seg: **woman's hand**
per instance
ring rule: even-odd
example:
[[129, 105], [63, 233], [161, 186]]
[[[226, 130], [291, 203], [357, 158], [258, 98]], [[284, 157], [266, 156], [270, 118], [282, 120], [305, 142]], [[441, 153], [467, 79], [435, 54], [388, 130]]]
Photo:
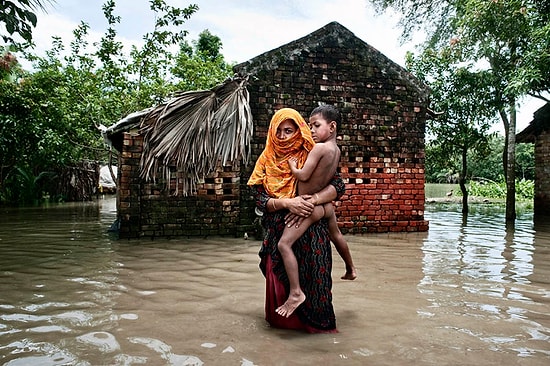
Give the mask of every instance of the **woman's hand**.
[[290, 212], [285, 216], [285, 224], [289, 227], [294, 226], [299, 227], [304, 218], [309, 216], [313, 211], [314, 206], [311, 195], [301, 195], [303, 196], [298, 196], [289, 200], [289, 204], [288, 208]]
[[314, 205], [311, 201], [312, 195], [301, 195], [296, 197], [295, 197], [288, 200], [286, 207], [291, 213], [298, 216], [307, 217], [313, 213]]

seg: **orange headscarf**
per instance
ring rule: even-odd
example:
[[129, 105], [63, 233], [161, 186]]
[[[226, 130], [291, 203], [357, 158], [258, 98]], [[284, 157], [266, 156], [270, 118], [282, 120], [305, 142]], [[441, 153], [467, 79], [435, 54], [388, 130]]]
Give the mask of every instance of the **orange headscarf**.
[[[273, 116], [270, 123], [264, 150], [258, 159], [253, 172], [247, 184], [250, 186], [262, 184], [269, 195], [276, 198], [293, 198], [296, 194], [296, 179], [293, 175], [288, 164], [288, 160], [292, 157], [298, 158], [298, 167], [303, 166], [309, 152], [313, 147], [315, 143], [312, 138], [311, 132], [303, 117], [296, 110], [289, 108], [284, 108], [277, 111]], [[291, 138], [284, 140], [280, 140], [276, 135], [277, 129], [282, 122], [289, 119], [295, 122], [299, 129]]]

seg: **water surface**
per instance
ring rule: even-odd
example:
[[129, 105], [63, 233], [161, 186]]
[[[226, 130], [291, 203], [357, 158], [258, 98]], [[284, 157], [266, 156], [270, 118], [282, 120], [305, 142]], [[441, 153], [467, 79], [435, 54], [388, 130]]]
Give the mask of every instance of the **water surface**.
[[430, 232], [346, 236], [359, 272], [359, 278], [353, 282], [339, 280], [345, 269], [339, 257], [334, 253], [334, 303], [339, 334], [313, 335], [270, 328], [263, 319], [264, 282], [258, 267], [259, 240], [238, 238], [186, 238], [170, 240], [118, 240], [107, 232], [116, 215], [114, 198], [106, 198], [93, 203], [56, 205], [43, 208], [2, 209], [0, 213], [0, 363], [7, 365], [330, 365], [548, 365], [550, 361], [550, 225], [534, 221], [531, 213], [519, 215], [514, 230], [505, 230], [503, 211], [493, 209], [477, 208], [464, 220], [458, 207], [427, 205], [426, 217], [430, 222]]

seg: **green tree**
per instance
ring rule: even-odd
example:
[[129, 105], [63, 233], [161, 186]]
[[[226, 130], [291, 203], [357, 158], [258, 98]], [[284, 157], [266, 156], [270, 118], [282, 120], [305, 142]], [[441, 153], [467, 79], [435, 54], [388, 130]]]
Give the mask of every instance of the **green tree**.
[[188, 91], [189, 90], [207, 90], [226, 79], [232, 75], [232, 65], [225, 62], [224, 58], [220, 51], [222, 47], [222, 43], [220, 38], [210, 33], [210, 30], [204, 30], [199, 34], [199, 38], [191, 46], [185, 41], [180, 44], [180, 50], [177, 56], [175, 65], [171, 70], [174, 76], [180, 80], [176, 82], [178, 90]]
[[0, 80], [0, 196], [3, 201], [16, 202], [30, 202], [39, 198], [44, 185], [49, 182], [35, 180], [34, 177], [52, 177], [57, 168], [85, 159], [98, 160], [92, 145], [99, 146], [93, 126], [86, 126], [87, 119], [78, 117], [72, 106], [76, 97], [71, 94], [82, 91], [77, 80], [71, 81], [72, 74], [68, 70], [60, 68], [58, 63], [51, 62], [40, 70], [16, 82]]
[[392, 7], [403, 15], [399, 22], [403, 27], [403, 40], [410, 39], [416, 30], [422, 29], [427, 36], [426, 42], [422, 45], [422, 49], [453, 49], [455, 62], [463, 64], [473, 72], [488, 73], [490, 83], [483, 79], [479, 86], [486, 89], [491, 98], [485, 101], [500, 117], [503, 123], [506, 136], [503, 163], [506, 179], [507, 192], [506, 203], [506, 224], [513, 224], [515, 217], [515, 161], [516, 108], [523, 96], [530, 95], [544, 99], [543, 95], [550, 89], [550, 26], [547, 0], [454, 0], [370, 0], [381, 9]]
[[426, 49], [420, 57], [416, 58], [409, 53], [407, 57], [407, 65], [411, 71], [431, 87], [432, 107], [441, 114], [435, 118], [427, 121], [428, 134], [435, 137], [431, 144], [431, 152], [441, 154], [441, 160], [448, 159], [452, 161], [459, 161], [458, 173], [458, 181], [462, 194], [463, 201], [462, 212], [468, 214], [468, 191], [466, 185], [468, 178], [468, 152], [473, 151], [479, 151], [487, 147], [487, 137], [488, 131], [495, 118], [490, 107], [481, 101], [487, 99], [484, 88], [478, 88], [479, 78], [484, 76], [483, 74], [473, 73], [467, 69], [453, 64], [449, 54]]
[[502, 154], [504, 146], [504, 137], [498, 134], [493, 134], [488, 138], [488, 143], [485, 149], [477, 151], [473, 151], [469, 153], [470, 180], [483, 181], [487, 180], [495, 182], [504, 182], [504, 172], [502, 162]]
[[[97, 128], [100, 124], [109, 126], [130, 113], [161, 104], [166, 97], [180, 88], [177, 84], [179, 77], [172, 73], [177, 55], [171, 53], [172, 47], [182, 43], [186, 34], [181, 25], [198, 9], [193, 5], [183, 9], [168, 6], [164, 0], [150, 0], [151, 6], [156, 21], [154, 30], [145, 34], [143, 46], [132, 48], [128, 53], [118, 39], [116, 27], [122, 21], [115, 13], [116, 8], [114, 0], [107, 0], [102, 7], [108, 26], [101, 40], [91, 46], [88, 41], [89, 24], [82, 23], [75, 29], [67, 49], [62, 39], [58, 37], [53, 37], [51, 47], [44, 56], [37, 56], [27, 49], [17, 56], [32, 61], [34, 71], [28, 72], [20, 69], [12, 53], [4, 52], [4, 60], [9, 61], [9, 68], [0, 62], [0, 202], [26, 201], [22, 196], [28, 196], [30, 201], [40, 197], [43, 184], [57, 168], [88, 160], [107, 160], [107, 152]], [[202, 48], [219, 63], [212, 63], [212, 57], [197, 65], [197, 75], [224, 75], [203, 79], [204, 85], [214, 85], [228, 75], [226, 65], [220, 52], [222, 40], [209, 33], [207, 38], [214, 42], [205, 42]], [[217, 73], [212, 69], [202, 74], [201, 68], [223, 67], [223, 72]], [[173, 25], [177, 26], [177, 32], [171, 31]]]
[[[477, 147], [477, 148], [468, 152], [468, 170], [467, 181], [488, 181], [504, 183], [504, 174], [503, 167], [501, 163], [504, 144], [504, 137], [499, 134], [493, 133], [488, 136], [487, 143]], [[442, 152], [442, 144], [437, 140], [429, 140], [426, 145], [426, 180], [430, 183], [445, 183], [454, 178], [454, 174], [460, 171], [460, 160], [454, 155], [447, 155]], [[516, 175], [522, 180], [534, 180], [534, 148], [533, 144], [518, 144], [517, 149], [517, 154]]]
[[436, 141], [431, 139], [426, 142], [425, 151], [425, 178], [427, 183], [448, 183], [453, 182], [455, 177], [460, 169], [460, 162], [453, 156], [449, 156], [443, 152], [443, 145]]
[[[144, 44], [140, 49], [134, 46], [131, 51], [132, 62], [128, 66], [128, 73], [138, 76], [135, 86], [137, 100], [143, 105], [160, 104], [169, 93], [174, 92], [173, 77], [170, 70], [174, 62], [174, 56], [168, 49], [183, 42], [188, 32], [181, 27], [187, 19], [198, 10], [198, 6], [193, 4], [183, 9], [167, 5], [164, 0], [151, 0], [151, 9], [155, 14], [155, 23], [153, 31], [147, 33], [143, 36]], [[173, 31], [174, 27], [178, 31]]]
[[518, 179], [525, 180], [529, 180], [533, 181], [535, 179], [534, 160], [534, 144], [528, 143], [521, 143], [517, 145], [516, 152], [516, 175]]
[[204, 59], [213, 61], [217, 59], [221, 56], [222, 43], [220, 38], [214, 35], [207, 29], [199, 33], [199, 39], [195, 42], [196, 53], [200, 55]]
[[16, 44], [16, 40], [12, 37], [17, 34], [25, 41], [29, 43], [32, 41], [32, 30], [37, 24], [36, 10], [41, 10], [45, 11], [45, 2], [52, 3], [48, 0], [43, 1], [37, 0], [18, 0], [17, 2], [6, 0], [0, 0], [0, 22], [4, 24], [6, 33], [0, 34], [3, 40], [7, 44], [12, 43]]

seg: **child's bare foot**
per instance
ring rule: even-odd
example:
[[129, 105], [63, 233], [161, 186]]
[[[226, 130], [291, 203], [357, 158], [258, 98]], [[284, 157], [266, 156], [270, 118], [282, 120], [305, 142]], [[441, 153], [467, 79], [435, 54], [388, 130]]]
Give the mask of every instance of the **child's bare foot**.
[[355, 268], [350, 268], [352, 269], [346, 270], [346, 273], [340, 278], [343, 280], [355, 280], [357, 276], [357, 274]]
[[277, 314], [284, 317], [288, 318], [297, 308], [301, 304], [305, 301], [306, 297], [304, 293], [301, 290], [299, 294], [291, 294], [285, 302], [285, 303], [276, 309]]

